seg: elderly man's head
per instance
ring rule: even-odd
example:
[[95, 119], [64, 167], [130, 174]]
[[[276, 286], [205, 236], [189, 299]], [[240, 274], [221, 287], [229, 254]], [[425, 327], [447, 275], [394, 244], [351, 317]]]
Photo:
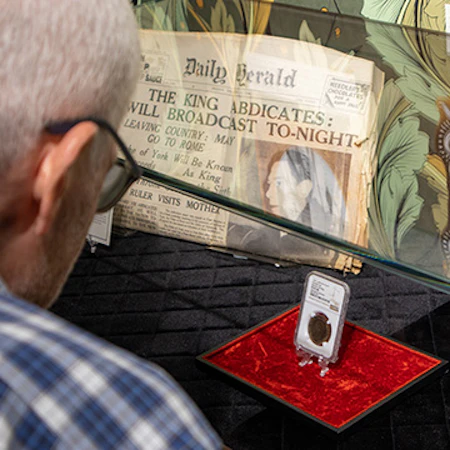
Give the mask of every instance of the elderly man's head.
[[0, 193], [0, 276], [15, 294], [46, 307], [56, 296], [81, 247], [95, 209], [102, 182], [115, 157], [112, 140], [92, 122], [81, 122], [58, 136], [46, 132], [46, 124], [93, 116], [107, 120], [114, 128], [118, 126], [136, 82], [139, 68], [139, 47], [135, 21], [127, 0], [59, 0], [55, 2], [44, 0], [0, 0], [0, 101], [1, 109], [0, 132], [0, 171], [3, 187]]

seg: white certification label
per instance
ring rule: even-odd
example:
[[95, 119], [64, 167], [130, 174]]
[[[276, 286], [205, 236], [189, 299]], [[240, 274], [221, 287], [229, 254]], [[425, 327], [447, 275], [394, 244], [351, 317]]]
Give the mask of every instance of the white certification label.
[[312, 275], [307, 287], [307, 292], [306, 296], [309, 302], [317, 305], [322, 308], [329, 309], [330, 313], [339, 314], [344, 298], [345, 292], [343, 286], [337, 284], [325, 278], [320, 277], [316, 275]]

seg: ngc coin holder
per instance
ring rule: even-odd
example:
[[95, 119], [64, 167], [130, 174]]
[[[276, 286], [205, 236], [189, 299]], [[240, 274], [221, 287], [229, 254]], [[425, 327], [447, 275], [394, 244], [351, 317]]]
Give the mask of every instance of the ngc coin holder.
[[313, 362], [315, 356], [321, 369], [322, 378], [329, 370], [328, 365], [337, 361], [349, 299], [350, 291], [347, 284], [334, 278], [313, 270], [306, 278], [294, 341], [297, 355], [300, 359], [299, 365], [302, 367]]

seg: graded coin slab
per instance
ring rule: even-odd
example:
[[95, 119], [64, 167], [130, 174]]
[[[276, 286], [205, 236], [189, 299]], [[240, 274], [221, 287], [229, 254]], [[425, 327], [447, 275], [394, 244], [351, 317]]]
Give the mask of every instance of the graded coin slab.
[[337, 360], [349, 297], [349, 289], [346, 283], [319, 272], [313, 271], [306, 278], [302, 301], [299, 314], [299, 320], [296, 331], [294, 341], [296, 348], [326, 361], [333, 362]]

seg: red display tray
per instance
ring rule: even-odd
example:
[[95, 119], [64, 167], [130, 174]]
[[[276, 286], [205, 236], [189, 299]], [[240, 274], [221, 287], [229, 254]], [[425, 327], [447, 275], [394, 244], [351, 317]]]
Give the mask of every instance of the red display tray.
[[443, 371], [448, 362], [434, 356], [375, 333], [349, 322], [345, 324], [338, 362], [330, 365], [330, 370], [324, 377], [320, 377], [320, 370], [317, 362], [303, 367], [299, 367], [293, 340], [298, 317], [298, 306], [250, 330], [226, 344], [200, 355], [197, 359], [201, 366], [223, 376], [230, 383], [261, 401], [271, 404], [308, 421], [312, 425], [320, 427], [321, 431], [333, 437], [342, 437], [374, 412], [393, 406], [405, 394], [414, 391]]

